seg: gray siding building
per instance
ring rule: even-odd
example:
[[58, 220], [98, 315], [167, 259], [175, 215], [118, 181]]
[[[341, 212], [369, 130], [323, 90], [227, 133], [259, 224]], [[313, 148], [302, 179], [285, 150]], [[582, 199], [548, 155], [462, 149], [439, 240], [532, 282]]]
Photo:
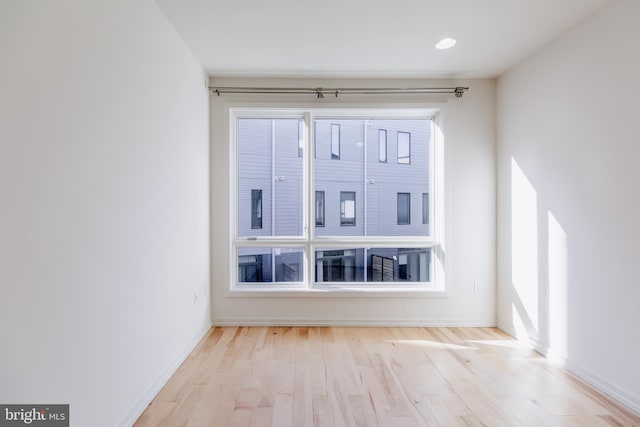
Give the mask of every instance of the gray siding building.
[[[347, 119], [331, 120], [321, 119], [312, 123], [315, 138], [314, 163], [315, 232], [317, 236], [426, 236], [431, 232], [430, 203], [430, 184], [432, 129], [431, 120], [361, 120]], [[302, 119], [246, 119], [238, 119], [238, 233], [240, 237], [263, 236], [300, 236], [303, 232], [303, 186]], [[314, 280], [318, 282], [341, 282], [430, 281], [430, 253], [429, 249], [377, 248], [317, 248], [314, 258], [316, 263]], [[302, 280], [303, 253], [300, 248], [240, 248], [238, 260], [238, 282], [282, 282]]]

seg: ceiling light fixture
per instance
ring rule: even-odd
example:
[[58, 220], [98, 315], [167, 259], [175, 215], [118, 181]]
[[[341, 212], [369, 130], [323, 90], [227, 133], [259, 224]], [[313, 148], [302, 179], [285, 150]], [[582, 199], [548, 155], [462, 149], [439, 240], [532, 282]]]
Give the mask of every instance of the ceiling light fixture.
[[436, 43], [435, 47], [440, 50], [443, 50], [448, 49], [452, 47], [457, 43], [456, 39], [452, 38], [443, 38]]

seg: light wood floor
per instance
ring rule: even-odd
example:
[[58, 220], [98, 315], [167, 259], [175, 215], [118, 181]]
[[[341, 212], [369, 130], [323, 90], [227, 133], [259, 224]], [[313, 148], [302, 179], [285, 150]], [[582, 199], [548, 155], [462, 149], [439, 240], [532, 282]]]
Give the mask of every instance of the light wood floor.
[[368, 426], [640, 426], [640, 418], [582, 384], [562, 369], [494, 328], [411, 328], [217, 327], [212, 329], [156, 397], [135, 425], [139, 426]]

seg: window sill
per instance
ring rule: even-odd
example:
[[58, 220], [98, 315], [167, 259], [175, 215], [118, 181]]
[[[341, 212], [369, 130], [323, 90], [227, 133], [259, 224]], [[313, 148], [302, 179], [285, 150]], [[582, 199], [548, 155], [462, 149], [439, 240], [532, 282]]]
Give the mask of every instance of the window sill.
[[316, 298], [320, 297], [331, 298], [375, 298], [379, 297], [390, 298], [445, 298], [449, 297], [449, 293], [441, 289], [430, 287], [378, 287], [356, 286], [318, 286], [314, 288], [291, 286], [268, 287], [263, 286], [239, 285], [225, 292], [225, 296], [230, 297], [269, 297]]

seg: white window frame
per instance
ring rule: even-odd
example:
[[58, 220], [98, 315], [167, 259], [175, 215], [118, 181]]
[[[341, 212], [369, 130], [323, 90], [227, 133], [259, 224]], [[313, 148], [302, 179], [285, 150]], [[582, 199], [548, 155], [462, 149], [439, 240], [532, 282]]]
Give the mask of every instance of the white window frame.
[[[224, 294], [231, 296], [271, 296], [275, 294], [289, 297], [326, 296], [388, 296], [411, 297], [417, 295], [448, 296], [445, 281], [444, 241], [445, 219], [445, 174], [444, 141], [441, 125], [443, 120], [440, 108], [350, 108], [346, 107], [328, 108], [309, 107], [299, 108], [262, 107], [258, 108], [227, 105], [230, 179], [229, 196], [229, 209], [230, 283]], [[333, 120], [338, 119], [430, 119], [432, 123], [430, 161], [431, 177], [428, 192], [430, 199], [430, 236], [354, 236], [328, 237], [315, 235], [315, 175], [314, 166], [316, 149], [313, 125], [315, 120]], [[303, 213], [304, 223], [302, 236], [260, 236], [238, 237], [237, 196], [237, 120], [241, 118], [269, 118], [278, 119], [295, 118], [304, 120], [304, 134]], [[337, 282], [323, 283], [314, 281], [315, 250], [337, 249], [374, 248], [431, 248], [431, 282]], [[303, 280], [299, 282], [259, 284], [237, 283], [238, 268], [237, 263], [238, 247], [277, 247], [300, 248], [304, 250]]]

